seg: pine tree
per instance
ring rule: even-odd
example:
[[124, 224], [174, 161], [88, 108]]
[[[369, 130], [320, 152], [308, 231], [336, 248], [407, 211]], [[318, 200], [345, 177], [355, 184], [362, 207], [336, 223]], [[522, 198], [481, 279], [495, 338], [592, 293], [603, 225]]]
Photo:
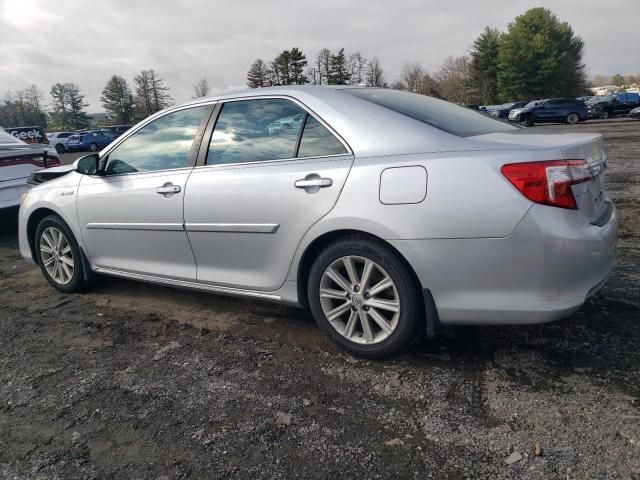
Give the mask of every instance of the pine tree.
[[84, 110], [84, 108], [89, 105], [83, 101], [85, 97], [81, 92], [79, 87], [73, 83], [67, 83], [65, 84], [68, 103], [69, 119], [71, 128], [76, 130], [89, 127], [91, 119]]
[[269, 86], [271, 84], [271, 80], [269, 78], [269, 70], [265, 62], [261, 58], [257, 58], [251, 65], [247, 74], [247, 79], [246, 84], [251, 88], [256, 88]]
[[144, 70], [134, 78], [135, 92], [136, 116], [142, 119], [171, 105], [172, 98], [168, 93], [169, 88], [164, 83], [163, 79], [152, 69], [148, 70]]
[[483, 105], [498, 103], [498, 88], [497, 81], [499, 48], [502, 36], [501, 32], [494, 28], [486, 27], [485, 29], [475, 41], [471, 52], [470, 77], [471, 90], [475, 100]]
[[102, 104], [109, 117], [109, 121], [122, 124], [127, 124], [132, 121], [134, 110], [134, 105], [133, 96], [126, 80], [122, 77], [117, 75], [113, 75], [106, 85], [102, 92], [101, 99]]
[[346, 58], [344, 52], [344, 48], [341, 48], [336, 55], [331, 55], [330, 60], [329, 84], [340, 85], [347, 84], [349, 79], [349, 75]]
[[297, 85], [301, 85], [307, 83], [307, 78], [304, 73], [304, 69], [307, 65], [306, 57], [302, 51], [295, 47], [293, 47], [289, 53], [289, 79], [291, 84]]
[[535, 98], [573, 96], [583, 93], [585, 86], [585, 67], [582, 61], [582, 56], [584, 44], [580, 37], [575, 36], [571, 27], [568, 23], [560, 21], [550, 10], [540, 7], [529, 10], [517, 18], [510, 25], [500, 44], [498, 59], [498, 71], [497, 78], [499, 95], [504, 100], [525, 100]]
[[284, 50], [276, 57], [274, 61], [277, 66], [277, 69], [279, 73], [279, 85], [291, 85], [290, 62], [291, 56], [289, 50]]
[[50, 92], [52, 99], [52, 104], [54, 119], [54, 123], [63, 129], [66, 130], [70, 129], [69, 113], [67, 110], [66, 89], [64, 84], [60, 83], [56, 83], [51, 87]]

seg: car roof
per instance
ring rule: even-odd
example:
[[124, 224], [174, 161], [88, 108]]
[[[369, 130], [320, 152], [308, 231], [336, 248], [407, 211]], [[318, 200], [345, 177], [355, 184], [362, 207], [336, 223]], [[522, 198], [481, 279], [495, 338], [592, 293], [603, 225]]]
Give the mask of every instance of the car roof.
[[486, 144], [471, 139], [457, 136], [344, 91], [348, 89], [373, 89], [378, 87], [348, 86], [290, 85], [241, 90], [192, 100], [183, 104], [170, 107], [153, 115], [143, 122], [141, 126], [157, 117], [169, 112], [192, 106], [205, 105], [220, 101], [276, 97], [290, 98], [298, 102], [327, 125], [350, 146], [355, 155], [359, 157], [394, 155], [443, 151], [455, 151], [474, 150], [486, 148]]

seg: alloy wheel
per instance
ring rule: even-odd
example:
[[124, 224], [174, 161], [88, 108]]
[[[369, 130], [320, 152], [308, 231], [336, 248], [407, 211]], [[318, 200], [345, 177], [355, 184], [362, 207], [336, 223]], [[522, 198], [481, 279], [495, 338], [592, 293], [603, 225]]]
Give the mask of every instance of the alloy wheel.
[[578, 123], [579, 119], [578, 115], [574, 113], [570, 114], [569, 114], [567, 118], [567, 123], [571, 124], [575, 124]]
[[54, 227], [47, 227], [42, 233], [40, 240], [40, 253], [44, 268], [52, 279], [57, 283], [63, 285], [67, 284], [72, 280], [74, 272], [74, 261], [71, 246], [68, 240], [60, 230]]
[[321, 278], [320, 285], [320, 302], [323, 312], [331, 326], [341, 335], [354, 343], [370, 345], [379, 343], [387, 339], [397, 327], [401, 311], [400, 298], [395, 283], [386, 271], [372, 260], [358, 256], [345, 256], [336, 260], [327, 267]]

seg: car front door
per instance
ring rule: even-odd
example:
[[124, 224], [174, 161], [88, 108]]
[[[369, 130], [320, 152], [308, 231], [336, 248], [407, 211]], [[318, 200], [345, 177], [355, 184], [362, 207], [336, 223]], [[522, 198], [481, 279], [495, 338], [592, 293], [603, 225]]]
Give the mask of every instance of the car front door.
[[106, 270], [173, 278], [194, 280], [196, 276], [195, 262], [183, 224], [183, 205], [185, 186], [193, 167], [204, 128], [212, 110], [212, 106], [197, 106], [171, 112], [157, 118], [136, 131], [106, 153], [106, 167], [104, 176], [84, 176], [79, 186], [77, 203], [80, 226], [89, 257], [93, 265]]
[[[347, 146], [321, 121], [292, 100], [280, 98], [230, 101], [222, 105], [212, 134], [207, 149], [203, 147], [199, 161], [188, 181], [185, 199], [185, 226], [197, 263], [197, 277], [200, 282], [247, 290], [274, 291], [283, 284], [296, 249], [307, 230], [334, 207], [353, 161], [353, 157]], [[287, 128], [274, 128], [274, 125], [282, 125], [301, 114], [303, 119]]]

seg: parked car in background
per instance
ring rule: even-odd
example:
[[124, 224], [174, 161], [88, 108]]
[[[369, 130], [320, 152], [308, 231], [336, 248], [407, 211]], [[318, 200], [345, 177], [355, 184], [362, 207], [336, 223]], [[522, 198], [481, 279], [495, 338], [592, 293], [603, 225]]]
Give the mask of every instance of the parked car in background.
[[67, 149], [72, 152], [77, 151], [87, 151], [96, 152], [107, 146], [113, 139], [112, 135], [107, 135], [103, 132], [99, 130], [89, 130], [91, 131], [78, 132], [70, 136], [67, 143]]
[[594, 97], [588, 104], [588, 114], [589, 118], [596, 118], [605, 119], [613, 117], [617, 115], [622, 115], [629, 114], [635, 108], [640, 107], [640, 94], [633, 92], [618, 92], [620, 93], [598, 97]]
[[29, 126], [25, 127], [5, 127], [4, 130], [8, 133], [12, 135], [20, 140], [25, 143], [30, 144], [47, 144], [49, 143], [43, 127], [39, 126]]
[[[394, 354], [425, 334], [433, 335], [440, 325], [532, 323], [556, 320], [574, 312], [605, 283], [614, 263], [617, 222], [616, 210], [604, 188], [605, 156], [600, 135], [589, 133], [533, 134], [494, 118], [429, 96], [381, 88], [291, 86], [256, 89], [195, 101], [154, 114], [103, 150], [58, 169], [60, 176], [32, 188], [21, 204], [19, 223], [20, 251], [25, 258], [38, 263], [51, 286], [67, 294], [84, 288], [93, 272], [161, 284], [309, 307], [320, 328], [346, 350], [369, 358]], [[271, 122], [303, 115], [294, 128], [267, 129]]]
[[524, 101], [519, 101], [515, 102], [506, 103], [501, 105], [497, 105], [490, 107], [486, 107], [489, 114], [498, 118], [508, 118], [510, 111], [517, 108], [522, 108], [526, 106], [528, 102]]
[[529, 126], [538, 123], [545, 123], [549, 122], [575, 124], [588, 118], [587, 109], [586, 105], [582, 102], [576, 99], [568, 98], [555, 98], [551, 99], [538, 100], [528, 103], [525, 107], [512, 109], [508, 117], [509, 121], [516, 122]]
[[629, 115], [631, 118], [640, 119], [640, 107], [637, 107], [630, 112]]
[[28, 144], [0, 128], [0, 209], [11, 207], [19, 205], [21, 195], [28, 189], [27, 180], [34, 171], [60, 165], [58, 154], [54, 148], [46, 144]]
[[61, 154], [67, 151], [67, 144], [69, 137], [75, 133], [73, 132], [54, 132], [47, 134], [48, 143], [53, 146], [59, 154]]
[[115, 125], [103, 127], [102, 130], [111, 132], [113, 138], [117, 138], [132, 127], [134, 126], [130, 124], [124, 124], [122, 125]]

